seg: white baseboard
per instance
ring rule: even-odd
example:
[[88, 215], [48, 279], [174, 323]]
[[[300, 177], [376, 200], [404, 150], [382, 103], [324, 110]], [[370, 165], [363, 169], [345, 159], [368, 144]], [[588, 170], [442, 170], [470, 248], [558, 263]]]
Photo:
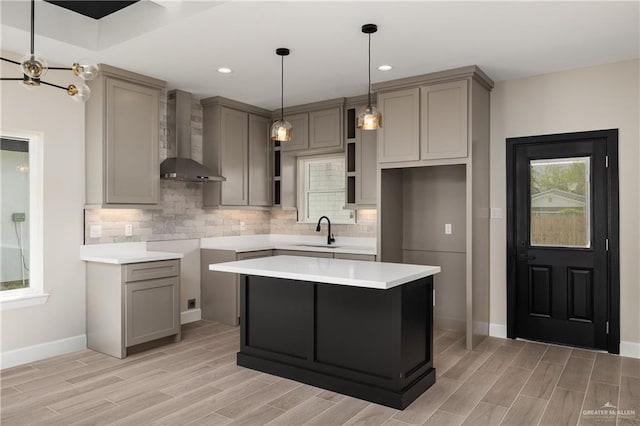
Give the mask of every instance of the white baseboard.
[[506, 325], [493, 323], [490, 323], [489, 328], [489, 335], [495, 337], [503, 338], [507, 338], [507, 332]]
[[201, 309], [192, 309], [185, 311], [181, 312], [181, 324], [185, 324], [201, 320], [202, 318], [201, 313]]
[[0, 356], [0, 369], [12, 367], [27, 363], [86, 349], [86, 336], [85, 334], [68, 338], [36, 345], [1, 353]]
[[631, 342], [627, 341], [620, 341], [620, 355], [627, 357], [640, 359], [640, 343]]

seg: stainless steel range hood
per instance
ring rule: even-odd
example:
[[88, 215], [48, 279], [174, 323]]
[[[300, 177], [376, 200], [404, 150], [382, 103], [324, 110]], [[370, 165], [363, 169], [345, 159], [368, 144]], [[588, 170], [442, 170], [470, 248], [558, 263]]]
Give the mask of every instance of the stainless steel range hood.
[[218, 176], [203, 165], [197, 162], [191, 158], [191, 94], [187, 92], [179, 90], [173, 90], [168, 93], [167, 117], [168, 137], [169, 145], [175, 146], [176, 152], [176, 157], [171, 157], [164, 160], [160, 166], [160, 177], [164, 179], [192, 182], [225, 181], [226, 177]]

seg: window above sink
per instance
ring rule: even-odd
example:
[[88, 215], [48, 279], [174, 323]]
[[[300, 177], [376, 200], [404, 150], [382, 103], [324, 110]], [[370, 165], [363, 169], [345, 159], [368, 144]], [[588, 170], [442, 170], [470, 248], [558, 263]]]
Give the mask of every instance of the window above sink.
[[304, 157], [299, 157], [297, 166], [298, 174], [298, 222], [305, 223], [316, 223], [320, 216], [329, 216], [333, 224], [355, 224], [355, 213], [351, 210], [345, 210], [345, 162], [343, 153]]

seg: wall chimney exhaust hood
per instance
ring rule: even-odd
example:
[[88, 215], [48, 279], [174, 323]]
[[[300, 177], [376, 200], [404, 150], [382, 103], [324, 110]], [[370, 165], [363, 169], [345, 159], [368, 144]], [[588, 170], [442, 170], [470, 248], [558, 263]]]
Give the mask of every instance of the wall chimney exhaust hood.
[[168, 137], [169, 145], [175, 146], [176, 152], [176, 157], [167, 158], [160, 164], [160, 177], [164, 179], [191, 182], [226, 181], [225, 177], [215, 175], [206, 167], [191, 158], [191, 94], [180, 90], [168, 91], [167, 117]]

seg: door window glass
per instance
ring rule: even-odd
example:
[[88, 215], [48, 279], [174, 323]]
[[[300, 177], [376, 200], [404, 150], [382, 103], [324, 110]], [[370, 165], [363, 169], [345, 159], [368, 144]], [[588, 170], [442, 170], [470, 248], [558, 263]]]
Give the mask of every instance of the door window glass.
[[589, 248], [591, 244], [590, 228], [590, 157], [575, 157], [571, 158], [530, 160], [530, 186], [531, 190], [530, 199], [530, 241], [532, 246], [551, 246]]

